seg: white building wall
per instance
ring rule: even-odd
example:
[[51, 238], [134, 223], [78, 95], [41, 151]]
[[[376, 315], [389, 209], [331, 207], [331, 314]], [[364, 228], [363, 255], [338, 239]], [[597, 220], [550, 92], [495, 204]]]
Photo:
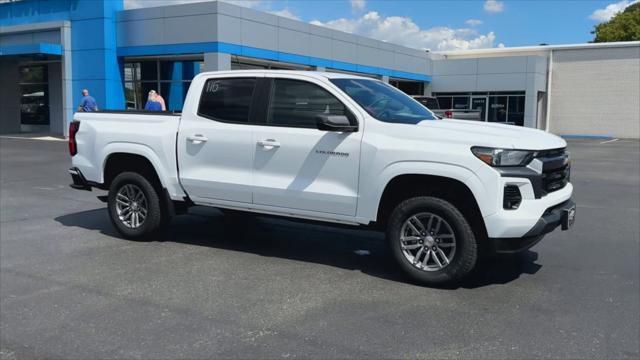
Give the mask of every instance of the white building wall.
[[627, 47], [557, 50], [553, 51], [553, 67], [551, 85], [551, 98], [549, 124], [551, 132], [559, 134], [575, 134], [608, 135], [621, 138], [640, 138], [640, 45]]

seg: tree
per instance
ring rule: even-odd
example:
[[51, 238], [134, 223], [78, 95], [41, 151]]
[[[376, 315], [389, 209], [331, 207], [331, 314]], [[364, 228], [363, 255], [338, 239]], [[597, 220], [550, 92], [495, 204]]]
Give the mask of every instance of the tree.
[[617, 14], [609, 21], [596, 25], [592, 32], [595, 36], [593, 42], [607, 42], [630, 41], [636, 41], [640, 40], [640, 2], [636, 2], [636, 3], [627, 7], [624, 11]]

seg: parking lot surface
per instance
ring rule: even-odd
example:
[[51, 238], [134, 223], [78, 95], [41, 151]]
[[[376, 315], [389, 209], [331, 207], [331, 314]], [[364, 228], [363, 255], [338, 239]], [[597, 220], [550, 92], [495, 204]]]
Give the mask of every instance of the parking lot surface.
[[120, 239], [110, 224], [105, 205], [95, 198], [103, 192], [74, 191], [68, 187], [70, 162], [64, 142], [4, 138], [0, 140], [0, 350], [1, 359], [62, 358], [508, 358], [639, 358], [640, 329], [640, 147], [638, 141], [571, 141], [569, 145], [573, 160], [572, 177], [578, 207], [576, 225], [571, 231], [550, 233], [543, 241], [522, 255], [497, 258], [459, 287], [451, 289], [426, 288], [406, 282], [387, 255], [381, 234], [262, 218], [230, 224], [214, 209], [194, 208], [189, 215], [178, 217], [158, 241], [136, 242]]

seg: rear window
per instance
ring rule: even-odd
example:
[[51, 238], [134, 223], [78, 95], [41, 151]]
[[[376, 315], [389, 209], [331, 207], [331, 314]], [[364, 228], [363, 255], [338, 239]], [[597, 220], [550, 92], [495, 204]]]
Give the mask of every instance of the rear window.
[[256, 78], [225, 78], [221, 79], [210, 79], [206, 81], [202, 93], [198, 110], [198, 115], [208, 118], [225, 122], [248, 123], [251, 105], [256, 82]]

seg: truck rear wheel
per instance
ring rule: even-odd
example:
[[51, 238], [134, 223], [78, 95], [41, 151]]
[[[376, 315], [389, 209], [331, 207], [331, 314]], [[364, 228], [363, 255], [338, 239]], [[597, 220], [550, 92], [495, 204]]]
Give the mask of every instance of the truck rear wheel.
[[404, 201], [395, 208], [389, 218], [386, 235], [394, 257], [406, 274], [418, 282], [429, 285], [439, 285], [452, 284], [459, 281], [474, 268], [477, 258], [477, 245], [474, 233], [468, 222], [456, 207], [447, 201], [433, 197], [416, 197]]
[[162, 211], [158, 194], [150, 182], [140, 174], [132, 172], [123, 172], [113, 180], [109, 189], [108, 200], [108, 208], [111, 221], [114, 226], [123, 237], [130, 239], [143, 239], [154, 233], [160, 227], [162, 220]]

